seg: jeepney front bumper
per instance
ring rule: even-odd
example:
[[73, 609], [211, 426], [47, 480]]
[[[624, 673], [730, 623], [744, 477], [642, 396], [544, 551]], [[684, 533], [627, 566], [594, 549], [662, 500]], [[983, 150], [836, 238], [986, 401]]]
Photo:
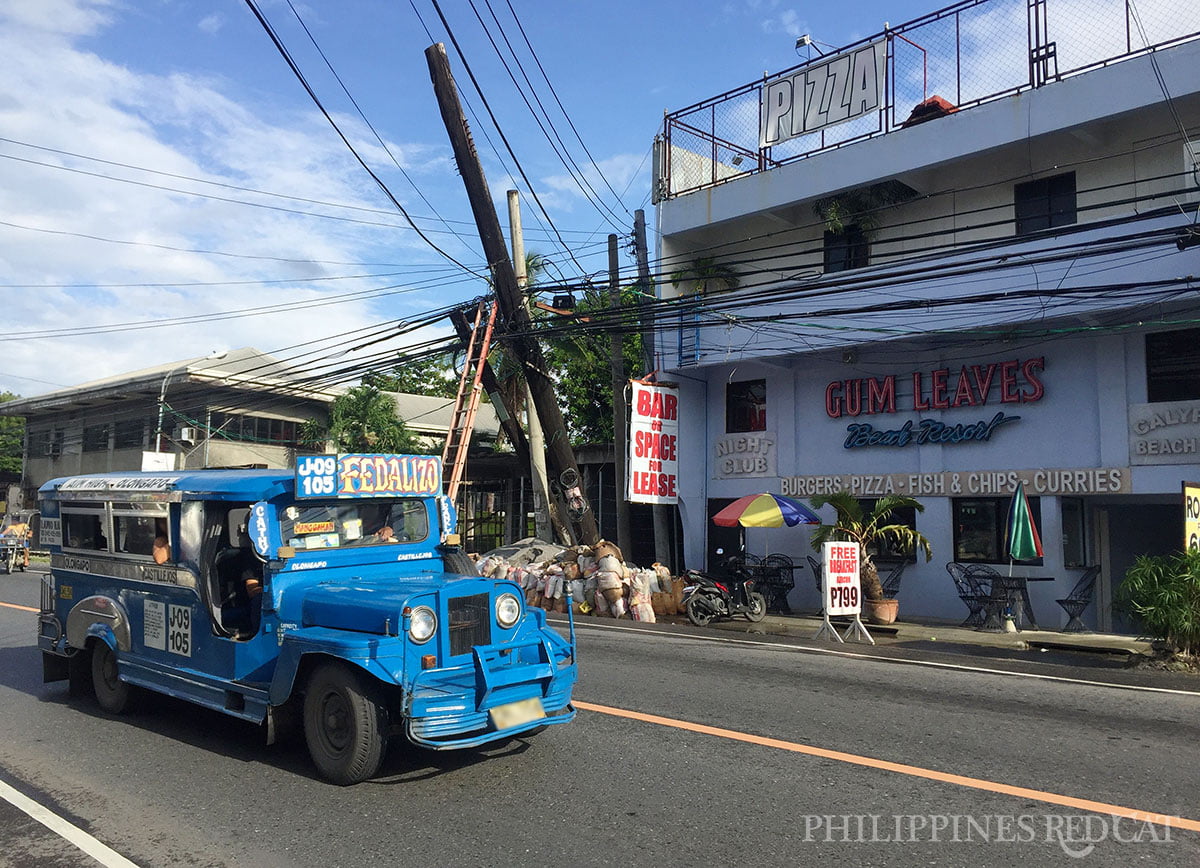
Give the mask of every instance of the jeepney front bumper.
[[550, 725], [569, 723], [577, 714], [570, 701], [578, 669], [569, 645], [551, 640], [543, 634], [525, 641], [474, 647], [470, 665], [420, 672], [408, 694], [405, 711], [406, 735], [411, 742], [435, 749], [449, 749], [471, 747], [509, 738]]

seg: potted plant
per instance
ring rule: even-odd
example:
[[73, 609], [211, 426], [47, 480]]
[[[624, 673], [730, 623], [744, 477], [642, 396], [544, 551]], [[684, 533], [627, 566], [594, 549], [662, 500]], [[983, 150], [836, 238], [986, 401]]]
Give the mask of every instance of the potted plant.
[[919, 547], [924, 551], [927, 562], [933, 558], [930, 543], [923, 534], [903, 524], [887, 523], [895, 509], [908, 508], [923, 512], [924, 506], [913, 498], [897, 495], [887, 495], [876, 501], [869, 515], [865, 514], [859, 500], [844, 490], [828, 495], [817, 495], [809, 500], [815, 510], [829, 504], [836, 510], [837, 518], [833, 524], [822, 524], [813, 529], [809, 539], [813, 549], [819, 551], [826, 541], [854, 542], [858, 544], [860, 556], [860, 579], [864, 614], [875, 623], [890, 623], [895, 620], [899, 601], [886, 599], [870, 550], [874, 544], [886, 545], [895, 550], [910, 552]]
[[1189, 551], [1159, 556], [1141, 555], [1125, 573], [1124, 580], [1116, 590], [1113, 608], [1137, 619], [1146, 634], [1158, 640], [1165, 657], [1173, 659], [1184, 668], [1200, 668], [1196, 658], [1200, 653], [1200, 552]]

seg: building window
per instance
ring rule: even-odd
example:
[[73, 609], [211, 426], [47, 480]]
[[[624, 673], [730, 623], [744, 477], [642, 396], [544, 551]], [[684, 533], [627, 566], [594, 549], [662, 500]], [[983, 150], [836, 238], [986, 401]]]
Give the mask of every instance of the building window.
[[1017, 235], [1023, 235], [1054, 227], [1076, 224], [1076, 180], [1074, 171], [1059, 175], [1018, 184], [1014, 188], [1014, 199]]
[[[954, 560], [959, 562], [1004, 563], [1008, 561], [1006, 533], [1007, 516], [1011, 497], [995, 498], [957, 498], [952, 500], [954, 528]], [[1028, 501], [1035, 526], [1041, 529], [1040, 498], [1031, 496]], [[1042, 559], [1021, 562], [1030, 565], [1042, 565]]]
[[1200, 399], [1200, 328], [1194, 328], [1146, 335], [1145, 342], [1145, 357], [1147, 377], [1147, 402], [1162, 402]]
[[89, 452], [106, 451], [109, 447], [109, 438], [110, 426], [106, 424], [91, 426], [85, 426], [83, 432], [82, 451]]
[[736, 433], [766, 430], [766, 413], [765, 380], [760, 380], [732, 382], [727, 385], [726, 406], [726, 433]]
[[1082, 567], [1087, 565], [1087, 541], [1084, 502], [1082, 498], [1061, 498], [1061, 516], [1064, 558], [1065, 567]]
[[[876, 563], [893, 563], [901, 561], [916, 562], [916, 547], [910, 550], [897, 547], [894, 541], [889, 539], [885, 542], [876, 541], [867, 547], [867, 552]], [[894, 525], [902, 525], [914, 531], [917, 529], [916, 521], [917, 509], [911, 506], [893, 509], [891, 513], [880, 522], [881, 526]], [[874, 499], [858, 499], [864, 518], [869, 518], [878, 501]]]
[[217, 412], [212, 412], [210, 419], [210, 437], [249, 443], [268, 443], [292, 446], [296, 444], [298, 424], [293, 421], [246, 415]]
[[114, 449], [135, 448], [142, 448], [145, 444], [145, 424], [143, 420], [122, 420], [114, 424]]
[[826, 230], [824, 234], [823, 259], [825, 273], [832, 273], [866, 266], [869, 261], [869, 245], [862, 227], [849, 223], [843, 227], [843, 231], [837, 232]]

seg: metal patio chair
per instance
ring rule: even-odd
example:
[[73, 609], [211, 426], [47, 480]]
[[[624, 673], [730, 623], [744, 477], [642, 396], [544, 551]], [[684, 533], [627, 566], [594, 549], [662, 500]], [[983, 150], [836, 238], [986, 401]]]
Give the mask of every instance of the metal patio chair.
[[984, 589], [978, 584], [978, 580], [968, 574], [967, 569], [964, 565], [956, 562], [949, 562], [945, 566], [955, 585], [959, 597], [969, 610], [969, 614], [960, 626], [965, 627], [981, 627], [984, 623], [984, 611], [991, 599], [990, 588]]
[[1080, 617], [1092, 600], [1095, 585], [1100, 569], [1098, 565], [1087, 568], [1066, 598], [1055, 600], [1062, 607], [1069, 617], [1067, 624], [1062, 628], [1062, 632], [1089, 632]]
[[793, 559], [781, 554], [768, 554], [761, 561], [758, 574], [760, 583], [759, 588], [767, 602], [767, 610], [790, 614], [790, 606], [787, 600], [788, 593], [795, 587]]
[[884, 597], [887, 599], [893, 599], [897, 597], [900, 587], [902, 576], [908, 564], [907, 560], [900, 562], [893, 567], [881, 581]]

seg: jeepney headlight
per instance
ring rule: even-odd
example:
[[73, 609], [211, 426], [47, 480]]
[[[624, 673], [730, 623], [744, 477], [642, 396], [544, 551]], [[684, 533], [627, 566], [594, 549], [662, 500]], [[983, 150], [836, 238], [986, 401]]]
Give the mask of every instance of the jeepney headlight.
[[432, 609], [427, 606], [420, 606], [413, 610], [410, 617], [409, 634], [411, 639], [418, 644], [426, 642], [434, 635], [437, 625], [436, 615]]
[[516, 596], [510, 593], [505, 593], [497, 598], [495, 606], [496, 617], [497, 621], [502, 628], [510, 628], [516, 623], [520, 616], [521, 608], [520, 603]]

